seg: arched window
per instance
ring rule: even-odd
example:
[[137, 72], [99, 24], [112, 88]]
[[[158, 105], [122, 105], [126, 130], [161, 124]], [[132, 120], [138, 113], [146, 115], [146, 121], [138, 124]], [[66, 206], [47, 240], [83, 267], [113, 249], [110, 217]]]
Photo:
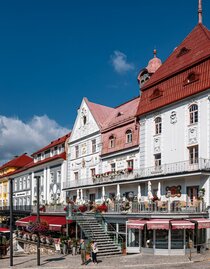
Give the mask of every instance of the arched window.
[[191, 124], [197, 123], [198, 121], [198, 106], [195, 104], [194, 104], [190, 106], [189, 109], [190, 123]]
[[161, 134], [162, 130], [162, 121], [161, 117], [157, 117], [155, 120], [155, 134]]
[[127, 130], [126, 133], [126, 143], [131, 143], [132, 141], [132, 131], [131, 130]]
[[83, 119], [83, 125], [86, 125], [87, 121], [87, 118], [84, 114]]
[[109, 148], [114, 148], [115, 146], [115, 139], [114, 135], [111, 135], [109, 138]]

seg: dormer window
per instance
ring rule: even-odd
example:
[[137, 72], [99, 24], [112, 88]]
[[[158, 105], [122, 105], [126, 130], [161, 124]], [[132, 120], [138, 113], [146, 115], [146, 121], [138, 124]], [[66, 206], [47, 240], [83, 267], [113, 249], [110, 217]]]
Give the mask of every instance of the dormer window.
[[177, 59], [178, 58], [186, 54], [191, 50], [185, 47], [182, 47], [177, 55]]
[[154, 90], [151, 96], [150, 95], [150, 100], [152, 100], [160, 97], [163, 95], [163, 91], [161, 91], [161, 90], [157, 88], [155, 89]]
[[115, 139], [114, 135], [111, 135], [109, 138], [109, 148], [114, 148], [115, 146]]
[[199, 80], [199, 74], [195, 73], [196, 72], [191, 72], [187, 77], [184, 82], [184, 85], [187, 85], [191, 83], [195, 82]]
[[130, 129], [126, 131], [126, 143], [132, 143], [132, 131]]

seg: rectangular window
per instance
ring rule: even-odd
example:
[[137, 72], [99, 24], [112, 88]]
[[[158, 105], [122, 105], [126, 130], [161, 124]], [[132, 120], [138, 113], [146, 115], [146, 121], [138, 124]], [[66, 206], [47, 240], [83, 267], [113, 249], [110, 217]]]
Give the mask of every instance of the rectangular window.
[[26, 189], [26, 178], [24, 176], [23, 181], [23, 189]]
[[77, 146], [79, 145], [75, 146], [75, 158], [79, 158], [79, 146]]
[[128, 160], [127, 163], [127, 168], [129, 169], [133, 169], [133, 160]]
[[78, 172], [74, 172], [74, 179], [77, 180], [78, 180], [79, 176]]
[[91, 171], [91, 177], [95, 176], [95, 168], [90, 169]]
[[154, 155], [155, 157], [155, 167], [156, 169], [160, 169], [161, 165], [161, 154], [156, 154]]
[[198, 145], [190, 147], [189, 148], [189, 160], [190, 164], [197, 164], [198, 162], [198, 153], [199, 155], [198, 150]]
[[111, 171], [114, 172], [115, 172], [116, 167], [115, 163], [112, 163], [111, 166]]
[[50, 184], [54, 183], [54, 173], [52, 171], [50, 174]]
[[92, 142], [92, 153], [95, 153], [96, 151], [96, 139], [93, 139]]
[[57, 183], [60, 183], [61, 181], [61, 171], [57, 171]]

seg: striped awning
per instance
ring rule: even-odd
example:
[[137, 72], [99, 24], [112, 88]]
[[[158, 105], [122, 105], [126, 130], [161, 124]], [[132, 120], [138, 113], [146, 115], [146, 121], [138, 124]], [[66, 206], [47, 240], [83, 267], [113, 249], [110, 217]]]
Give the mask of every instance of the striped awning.
[[197, 224], [198, 229], [210, 228], [210, 219], [200, 218], [196, 218], [192, 219], [188, 219], [191, 221], [195, 223], [196, 224]]
[[152, 219], [148, 221], [147, 222], [147, 228], [150, 230], [169, 230], [169, 227], [170, 219]]
[[145, 220], [140, 220], [128, 219], [127, 224], [127, 228], [130, 228], [143, 230], [144, 229], [144, 225], [148, 222]]
[[192, 222], [188, 220], [171, 220], [171, 224], [172, 230], [183, 229], [195, 229], [195, 223]]

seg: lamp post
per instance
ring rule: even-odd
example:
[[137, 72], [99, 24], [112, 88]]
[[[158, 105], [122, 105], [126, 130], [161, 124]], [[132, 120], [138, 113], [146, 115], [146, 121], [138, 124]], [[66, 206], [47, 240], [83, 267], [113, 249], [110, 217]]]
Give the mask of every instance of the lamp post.
[[10, 192], [10, 204], [9, 202], [10, 206], [10, 266], [13, 266], [13, 178], [9, 178]]
[[[40, 214], [39, 210], [40, 204], [40, 176], [34, 176], [35, 179], [36, 177], [37, 189], [37, 217], [36, 222], [39, 223], [40, 223]], [[40, 266], [40, 236], [38, 231], [37, 236], [37, 266]]]

